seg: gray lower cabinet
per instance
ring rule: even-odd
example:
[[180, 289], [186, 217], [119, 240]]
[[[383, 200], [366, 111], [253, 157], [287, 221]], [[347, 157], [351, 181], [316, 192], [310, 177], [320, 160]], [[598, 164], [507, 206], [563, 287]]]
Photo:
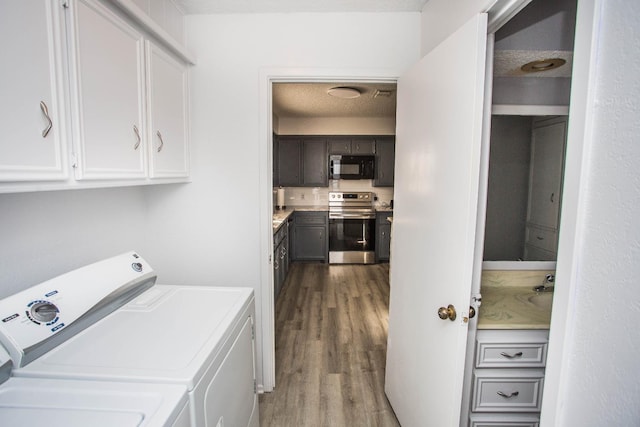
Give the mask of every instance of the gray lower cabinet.
[[378, 212], [376, 215], [376, 245], [375, 249], [376, 255], [376, 262], [388, 262], [390, 258], [390, 247], [391, 225], [387, 218], [392, 215], [392, 212]]
[[286, 221], [274, 234], [273, 272], [274, 292], [274, 301], [277, 299], [288, 274], [289, 266], [289, 239], [288, 224]]
[[495, 427], [500, 426], [537, 427], [539, 423], [539, 416], [545, 372], [548, 337], [548, 330], [477, 330], [473, 375], [473, 381], [469, 425], [473, 427]]
[[389, 186], [390, 187], [394, 185], [395, 144], [395, 138], [391, 136], [389, 137], [377, 137], [375, 143], [375, 157], [376, 157], [374, 186], [381, 187]]
[[292, 243], [293, 260], [298, 261], [317, 261], [328, 262], [328, 211], [296, 211], [294, 215]]

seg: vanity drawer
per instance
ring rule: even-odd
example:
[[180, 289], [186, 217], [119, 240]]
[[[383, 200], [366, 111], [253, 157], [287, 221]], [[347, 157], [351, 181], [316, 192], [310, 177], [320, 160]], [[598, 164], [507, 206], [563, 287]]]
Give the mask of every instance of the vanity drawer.
[[530, 226], [526, 226], [526, 239], [525, 243], [527, 243], [531, 245], [551, 252], [555, 252], [557, 247], [557, 232]]
[[478, 331], [475, 366], [479, 368], [541, 368], [545, 366], [547, 353], [548, 331], [537, 330], [527, 331], [522, 330], [516, 331], [488, 331]]
[[482, 369], [474, 372], [474, 389], [472, 407], [472, 412], [539, 412], [540, 408], [544, 378], [544, 370], [539, 369], [519, 370]]
[[469, 426], [472, 427], [539, 427], [539, 418], [537, 415], [527, 414], [471, 414], [469, 421]]

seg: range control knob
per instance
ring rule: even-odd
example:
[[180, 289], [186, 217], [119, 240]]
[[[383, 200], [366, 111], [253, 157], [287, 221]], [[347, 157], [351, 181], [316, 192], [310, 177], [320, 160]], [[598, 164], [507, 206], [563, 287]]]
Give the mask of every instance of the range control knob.
[[142, 272], [143, 268], [143, 265], [141, 263], [137, 262], [136, 263], [132, 263], [132, 267], [134, 271], [138, 272]]
[[57, 306], [50, 302], [46, 301], [39, 301], [32, 305], [30, 309], [30, 315], [33, 320], [40, 322], [46, 323], [50, 322], [56, 318], [59, 312]]

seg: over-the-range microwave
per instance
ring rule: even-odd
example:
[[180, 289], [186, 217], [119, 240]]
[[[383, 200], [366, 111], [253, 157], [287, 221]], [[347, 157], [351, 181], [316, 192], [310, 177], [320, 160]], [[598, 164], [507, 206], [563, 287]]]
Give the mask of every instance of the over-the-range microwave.
[[349, 179], [353, 180], [362, 179], [374, 179], [374, 174], [375, 156], [371, 155], [362, 155], [358, 156], [346, 155], [329, 155], [329, 179]]

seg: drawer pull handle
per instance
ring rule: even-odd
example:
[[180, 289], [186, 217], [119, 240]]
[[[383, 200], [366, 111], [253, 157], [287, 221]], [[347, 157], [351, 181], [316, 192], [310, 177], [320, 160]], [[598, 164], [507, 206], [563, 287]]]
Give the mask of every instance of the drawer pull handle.
[[509, 354], [505, 352], [501, 352], [500, 355], [507, 358], [511, 359], [518, 358], [523, 356], [523, 354], [522, 352], [518, 352], [514, 354]]
[[516, 397], [520, 394], [519, 393], [518, 391], [515, 391], [509, 394], [507, 394], [501, 391], [498, 391], [497, 394], [502, 397], [507, 399], [509, 398]]

